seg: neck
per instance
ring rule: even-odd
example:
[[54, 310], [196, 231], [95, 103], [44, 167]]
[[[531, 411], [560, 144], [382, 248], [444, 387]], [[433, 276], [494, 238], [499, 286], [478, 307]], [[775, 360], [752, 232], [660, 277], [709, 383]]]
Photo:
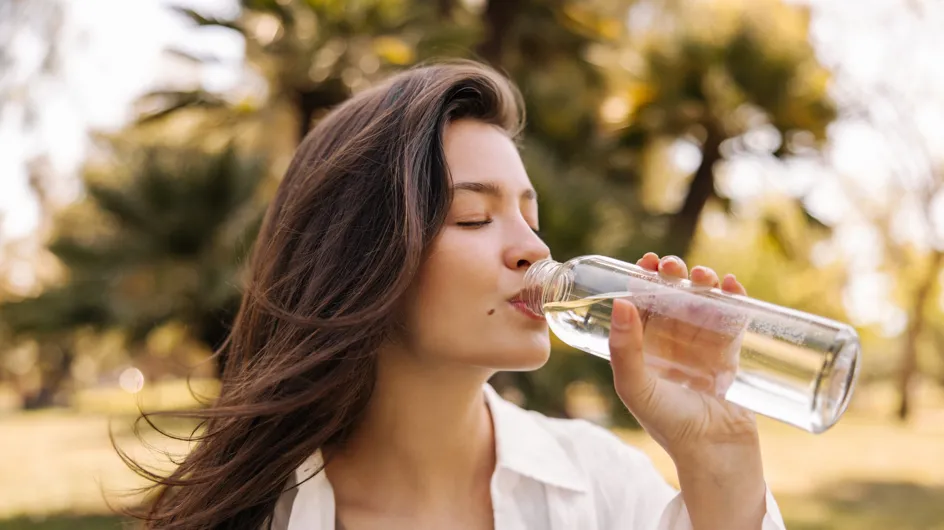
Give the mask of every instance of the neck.
[[[492, 423], [482, 388], [490, 373], [465, 366], [422, 361], [402, 351], [386, 350], [379, 355], [376, 385], [363, 421], [345, 447], [332, 456], [327, 471], [341, 503], [346, 485], [351, 487], [348, 491], [362, 499], [383, 499], [385, 505], [407, 508], [476, 497], [484, 490], [486, 494], [495, 464], [495, 449]], [[365, 489], [383, 493], [379, 495], [367, 495]]]

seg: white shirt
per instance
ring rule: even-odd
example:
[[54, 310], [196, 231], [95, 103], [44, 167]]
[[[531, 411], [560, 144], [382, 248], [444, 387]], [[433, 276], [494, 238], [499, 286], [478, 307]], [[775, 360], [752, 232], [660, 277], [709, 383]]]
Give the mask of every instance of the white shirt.
[[[485, 385], [485, 395], [494, 423], [497, 463], [491, 481], [491, 493], [495, 530], [592, 530], [691, 530], [692, 526], [681, 495], [663, 479], [644, 453], [625, 444], [608, 430], [583, 420], [565, 420], [549, 418], [535, 412], [526, 411], [500, 397], [490, 386]], [[295, 484], [302, 484], [283, 494], [276, 508], [272, 528], [278, 530], [335, 530], [336, 518], [334, 493], [325, 473], [321, 472], [306, 481], [321, 464], [321, 455], [317, 452], [295, 471]], [[761, 530], [786, 530], [776, 503], [768, 490], [766, 494], [766, 513]]]

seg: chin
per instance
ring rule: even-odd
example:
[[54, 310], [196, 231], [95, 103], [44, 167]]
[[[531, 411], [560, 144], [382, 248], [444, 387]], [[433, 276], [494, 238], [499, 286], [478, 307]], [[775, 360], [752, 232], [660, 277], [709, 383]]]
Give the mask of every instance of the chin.
[[492, 350], [486, 363], [489, 367], [501, 371], [526, 371], [537, 370], [546, 364], [550, 355], [550, 341], [546, 334], [542, 340], [530, 341], [516, 346], [508, 345], [503, 345]]

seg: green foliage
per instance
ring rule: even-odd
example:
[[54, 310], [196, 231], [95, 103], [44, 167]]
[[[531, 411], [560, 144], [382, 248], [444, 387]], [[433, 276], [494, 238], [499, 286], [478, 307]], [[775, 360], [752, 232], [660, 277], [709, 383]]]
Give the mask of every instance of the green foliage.
[[146, 146], [117, 167], [119, 184], [106, 184], [90, 176], [85, 200], [103, 223], [93, 227], [66, 214], [48, 248], [67, 270], [66, 280], [35, 297], [7, 302], [0, 307], [0, 318], [15, 334], [44, 338], [62, 337], [79, 328], [105, 329], [115, 327], [127, 330], [132, 339], [141, 340], [154, 328], [169, 321], [181, 321], [190, 327], [192, 333], [212, 347], [220, 342], [240, 296], [238, 271], [261, 220], [262, 205], [256, 203], [257, 190], [267, 173], [261, 158], [237, 155], [232, 146], [218, 153]]
[[[805, 20], [796, 8], [766, 2], [738, 16], [735, 22], [725, 25], [726, 18], [720, 8], [693, 8], [670, 15], [678, 28], [673, 34], [656, 34], [639, 47], [640, 73], [630, 76], [614, 75], [616, 85], [631, 94], [633, 106], [631, 119], [620, 133], [618, 144], [625, 151], [619, 156], [639, 159], [668, 139], [694, 142], [701, 150], [701, 164], [691, 180], [689, 191], [669, 222], [652, 224], [660, 233], [652, 249], [660, 253], [687, 255], [703, 210], [709, 202], [723, 200], [714, 189], [718, 163], [728, 156], [743, 153], [784, 157], [799, 153], [807, 153], [825, 139], [826, 126], [836, 117], [836, 110], [826, 91], [827, 72], [817, 62], [807, 38]], [[751, 133], [765, 127], [772, 128], [778, 138], [774, 145], [760, 145], [748, 138]], [[662, 175], [623, 172], [630, 181], [658, 178]], [[717, 19], [720, 26], [716, 31], [705, 31], [711, 24], [705, 20]], [[809, 142], [795, 142], [794, 138], [811, 138]], [[756, 14], [759, 10], [771, 11], [763, 17]], [[723, 145], [729, 146], [727, 154], [721, 149]], [[782, 25], [795, 31], [779, 30]]]
[[[836, 113], [825, 91], [827, 78], [806, 41], [806, 23], [798, 8], [767, 1], [741, 15], [675, 2], [657, 8], [659, 20], [642, 34], [632, 34], [625, 20], [635, 1], [488, 0], [478, 6], [456, 0], [241, 0], [242, 12], [234, 19], [213, 18], [183, 7], [177, 11], [200, 27], [223, 27], [240, 33], [246, 40], [247, 65], [268, 83], [267, 98], [247, 114], [244, 103], [198, 89], [154, 92], [147, 98], [154, 108], [141, 120], [158, 127], [170, 116], [195, 112], [247, 115], [287, 111], [295, 125], [292, 142], [300, 139], [317, 119], [352, 93], [397, 70], [435, 57], [478, 57], [510, 75], [524, 93], [528, 122], [522, 143], [522, 157], [540, 197], [543, 234], [557, 259], [598, 252], [633, 261], [646, 251], [687, 255], [704, 210], [716, 204], [729, 211], [730, 201], [714, 192], [716, 163], [739, 151], [783, 157], [815, 147]], [[63, 233], [49, 245], [70, 272], [70, 281], [33, 300], [18, 302], [22, 317], [14, 327], [29, 333], [46, 333], [79, 325], [122, 326], [137, 336], [172, 318], [189, 323], [199, 338], [213, 345], [223, 327], [207, 325], [229, 312], [238, 296], [239, 261], [256, 219], [252, 196], [264, 173], [259, 161], [243, 161], [232, 151], [204, 159], [203, 154], [150, 151], [131, 163], [133, 177], [108, 187], [90, 182], [88, 198], [107, 218], [106, 227], [93, 237]], [[612, 377], [607, 363], [563, 349], [544, 370], [501, 379], [524, 390], [529, 407], [560, 413], [564, 386], [581, 378], [609, 388]], [[666, 147], [683, 140], [700, 149], [702, 164], [685, 184], [679, 205], [656, 209], [645, 201], [644, 187], [665, 196], [672, 183], [664, 168], [646, 161], [665, 157]], [[766, 225], [768, 238], [786, 259], [805, 262], [809, 249], [797, 247], [782, 218], [773, 216]], [[745, 138], [760, 127], [773, 127], [781, 139], [777, 146], [759, 146]], [[626, 102], [622, 117], [605, 106], [612, 97]], [[786, 19], [793, 33], [770, 31]], [[212, 60], [179, 53], [194, 62]]]
[[[778, 22], [772, 17], [744, 16], [728, 30], [704, 31], [721, 14], [680, 8], [665, 15], [676, 19], [675, 31], [657, 34], [647, 41], [635, 41], [619, 27], [625, 11], [575, 3], [524, 3], [519, 15], [530, 23], [506, 35], [503, 62], [526, 94], [529, 116], [528, 139], [522, 156], [542, 197], [542, 220], [549, 244], [558, 259], [599, 252], [634, 262], [646, 251], [686, 256], [693, 242], [703, 210], [712, 201], [729, 208], [729, 201], [714, 191], [716, 164], [725, 158], [720, 147], [726, 142], [748, 152], [754, 147], [741, 139], [758, 127], [770, 124], [784, 140], [764, 154], [781, 157], [793, 155], [795, 145], [787, 140], [803, 130], [817, 141], [824, 140], [826, 127], [836, 112], [825, 90], [826, 71], [816, 62], [804, 29], [785, 42], [775, 42], [782, 35], [769, 31]], [[642, 200], [641, 188], [649, 179], [665, 180], [665, 176], [647, 169], [642, 162], [669, 139], [692, 142], [700, 148], [702, 161], [677, 212], [650, 211]], [[582, 356], [582, 368], [568, 367], [565, 377], [549, 377], [541, 372], [518, 376], [520, 386], [530, 389], [528, 405], [548, 410], [555, 406], [540, 396], [560, 395], [564, 384], [583, 377], [611, 390], [612, 378], [608, 364]], [[632, 93], [630, 117], [623, 127], [611, 132], [601, 118], [601, 103], [608, 94]], [[781, 219], [772, 216], [765, 227], [776, 252], [807, 266], [808, 249], [797, 252], [787, 245]], [[637, 72], [629, 75], [614, 58], [632, 51], [642, 60]], [[617, 403], [612, 412], [617, 421], [629, 419]], [[815, 228], [823, 225], [808, 215], [804, 218]], [[796, 11], [779, 5], [773, 10]], [[543, 370], [560, 370], [552, 364]]]

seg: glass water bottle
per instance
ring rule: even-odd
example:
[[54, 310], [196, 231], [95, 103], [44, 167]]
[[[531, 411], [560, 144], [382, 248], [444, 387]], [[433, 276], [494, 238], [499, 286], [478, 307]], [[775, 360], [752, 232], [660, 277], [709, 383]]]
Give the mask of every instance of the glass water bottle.
[[527, 302], [532, 311], [545, 315], [552, 331], [566, 343], [578, 349], [609, 360], [608, 338], [613, 299], [626, 297], [637, 307], [643, 322], [643, 348], [646, 365], [660, 376], [692, 389], [712, 393], [738, 405], [817, 434], [833, 426], [846, 409], [859, 371], [860, 346], [855, 330], [846, 324], [708, 287], [695, 286], [689, 280], [670, 280], [641, 267], [603, 256], [583, 256], [561, 263], [548, 259], [532, 264], [525, 278]]

